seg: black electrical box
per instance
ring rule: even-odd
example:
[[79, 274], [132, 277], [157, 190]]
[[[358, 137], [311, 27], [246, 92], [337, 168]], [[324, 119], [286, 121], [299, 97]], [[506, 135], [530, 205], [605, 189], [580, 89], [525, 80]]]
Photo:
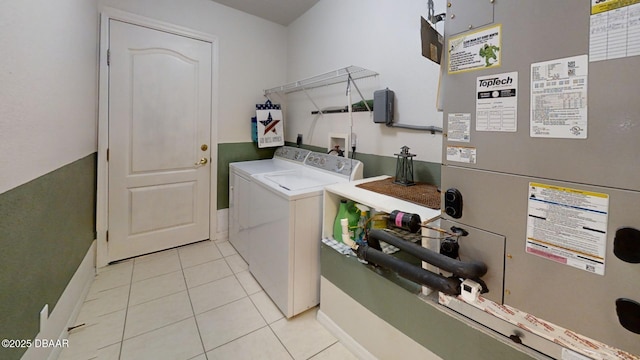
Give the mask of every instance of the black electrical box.
[[391, 125], [393, 121], [395, 96], [393, 91], [388, 89], [375, 91], [374, 94], [373, 119], [374, 123], [383, 123], [387, 125]]

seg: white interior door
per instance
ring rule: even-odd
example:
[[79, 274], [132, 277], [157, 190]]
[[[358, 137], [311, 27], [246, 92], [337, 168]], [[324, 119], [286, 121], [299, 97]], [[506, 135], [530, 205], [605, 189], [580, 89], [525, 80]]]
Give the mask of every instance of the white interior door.
[[111, 19], [109, 25], [109, 40], [110, 62], [109, 68], [108, 193], [108, 262], [169, 248], [209, 238], [210, 206], [210, 188], [212, 43], [202, 41]]

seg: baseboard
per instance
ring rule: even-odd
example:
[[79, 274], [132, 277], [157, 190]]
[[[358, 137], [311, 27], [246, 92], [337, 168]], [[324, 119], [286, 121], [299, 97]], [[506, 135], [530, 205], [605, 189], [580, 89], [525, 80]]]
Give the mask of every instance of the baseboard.
[[217, 210], [217, 223], [216, 236], [215, 240], [219, 240], [228, 239], [229, 213], [229, 208]]
[[224, 231], [226, 232], [218, 232], [217, 231], [215, 240], [224, 240], [228, 239], [229, 236], [228, 231]]
[[378, 360], [375, 356], [368, 351], [359, 343], [339, 326], [321, 310], [318, 310], [317, 315], [317, 321], [321, 324], [334, 336], [353, 354], [361, 360]]
[[[79, 313], [85, 298], [95, 277], [96, 255], [96, 241], [94, 240], [83, 260], [65, 289], [54, 308], [35, 339], [44, 340], [48, 342], [55, 341], [62, 344], [62, 340], [68, 338], [67, 328], [73, 325]], [[47, 359], [52, 360], [57, 359], [64, 347], [30, 347], [23, 356], [21, 360], [38, 360]]]
[[366, 308], [334, 284], [324, 277], [321, 277], [321, 292], [320, 309], [318, 313], [318, 321], [326, 327], [331, 332], [353, 353], [361, 359], [394, 359], [400, 357], [404, 359], [443, 360], [438, 356], [430, 351]]

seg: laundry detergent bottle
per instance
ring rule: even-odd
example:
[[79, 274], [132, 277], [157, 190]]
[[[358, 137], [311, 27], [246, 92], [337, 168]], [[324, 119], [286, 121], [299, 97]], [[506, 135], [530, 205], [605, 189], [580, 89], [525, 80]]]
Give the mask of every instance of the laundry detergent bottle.
[[364, 205], [360, 204], [355, 205], [358, 210], [359, 214], [359, 218], [357, 226], [357, 229], [355, 229], [355, 237], [354, 239], [356, 243], [360, 245], [364, 243], [367, 230], [369, 226], [369, 216], [370, 208]]
[[333, 234], [334, 239], [338, 241], [338, 242], [342, 242], [342, 229], [340, 221], [345, 218], [348, 219], [350, 237], [354, 239], [353, 232], [357, 227], [360, 216], [360, 212], [356, 207], [354, 201], [341, 200], [339, 206], [338, 212], [334, 221]]

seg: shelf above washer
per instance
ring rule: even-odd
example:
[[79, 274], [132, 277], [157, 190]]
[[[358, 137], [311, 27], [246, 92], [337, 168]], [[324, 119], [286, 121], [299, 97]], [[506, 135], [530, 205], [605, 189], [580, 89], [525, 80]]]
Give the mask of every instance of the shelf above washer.
[[355, 66], [348, 66], [348, 67], [329, 72], [311, 77], [306, 79], [300, 80], [280, 86], [265, 90], [264, 91], [265, 96], [274, 93], [286, 94], [298, 91], [305, 90], [346, 82], [350, 76], [352, 80], [354, 80], [377, 76], [379, 74], [370, 70]]

